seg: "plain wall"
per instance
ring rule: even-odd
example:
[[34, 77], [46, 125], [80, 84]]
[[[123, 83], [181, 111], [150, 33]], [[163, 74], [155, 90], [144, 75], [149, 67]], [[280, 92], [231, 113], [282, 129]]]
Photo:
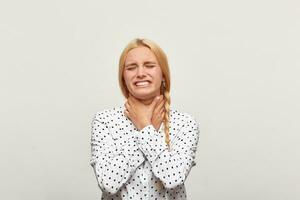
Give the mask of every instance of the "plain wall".
[[136, 37], [147, 37], [159, 44], [168, 56], [171, 73], [171, 105], [194, 116], [200, 124], [200, 137], [196, 161], [197, 165], [192, 169], [186, 181], [188, 200], [293, 200], [300, 199], [300, 130], [299, 126], [300, 112], [300, 79], [300, 1], [275, 0], [229, 1], [216, 0], [210, 1], [142, 1], [138, 0], [126, 1], [89, 1], [59, 0], [47, 1], [27, 0], [0, 1], [0, 62], [1, 112], [0, 116], [1, 126], [0, 154], [1, 158], [0, 183], [0, 199], [15, 200], [65, 200], [100, 199], [101, 192], [97, 184], [92, 168], [89, 164], [90, 148], [91, 120], [94, 114], [100, 110], [123, 104], [124, 100], [118, 84], [118, 60], [122, 50], [129, 41]]

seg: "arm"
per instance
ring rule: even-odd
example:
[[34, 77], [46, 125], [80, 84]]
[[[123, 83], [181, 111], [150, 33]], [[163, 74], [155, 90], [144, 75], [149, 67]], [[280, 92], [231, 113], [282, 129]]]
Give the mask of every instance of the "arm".
[[97, 113], [94, 117], [92, 124], [91, 147], [91, 153], [90, 164], [93, 168], [97, 179], [98, 185], [102, 191], [111, 194], [115, 194], [128, 180], [134, 172], [139, 165], [144, 162], [144, 158], [141, 152], [136, 150], [139, 148], [133, 143], [127, 143], [122, 146], [123, 149], [117, 149], [116, 143], [114, 141], [105, 122], [103, 122], [101, 115]]
[[152, 124], [149, 125], [140, 130], [137, 134], [137, 139], [139, 148], [141, 149], [152, 166], [152, 170], [155, 176], [161, 180], [163, 184], [166, 188], [173, 188], [183, 183], [188, 175], [192, 167], [196, 164], [195, 160], [195, 156], [197, 148], [197, 144], [199, 139], [199, 128], [196, 121], [190, 116], [186, 122], [180, 129], [176, 134], [176, 136], [172, 142], [171, 151], [168, 151], [167, 146], [165, 142], [163, 134], [156, 131]]

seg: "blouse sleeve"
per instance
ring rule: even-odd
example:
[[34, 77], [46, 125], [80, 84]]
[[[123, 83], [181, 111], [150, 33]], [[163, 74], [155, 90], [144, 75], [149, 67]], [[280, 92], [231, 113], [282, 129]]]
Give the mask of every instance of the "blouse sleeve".
[[152, 167], [152, 171], [156, 177], [160, 179], [165, 187], [170, 189], [175, 187], [183, 183], [188, 175], [192, 167], [196, 165], [195, 158], [197, 148], [197, 144], [199, 139], [199, 127], [196, 122], [194, 118], [189, 117], [186, 123], [180, 128], [172, 142], [171, 148], [170, 152], [168, 149], [164, 139], [163, 133], [159, 133], [152, 124], [149, 125], [140, 130], [136, 135], [139, 148], [141, 149], [150, 163]]
[[144, 157], [141, 152], [139, 153], [137, 146], [131, 143], [128, 143], [124, 146], [117, 148], [116, 144], [113, 139], [106, 124], [102, 119], [101, 115], [97, 113], [94, 117], [92, 122], [91, 147], [91, 151], [90, 164], [93, 168], [99, 186], [102, 191], [109, 194], [113, 194], [117, 193], [122, 186], [126, 183], [139, 165], [144, 162]]

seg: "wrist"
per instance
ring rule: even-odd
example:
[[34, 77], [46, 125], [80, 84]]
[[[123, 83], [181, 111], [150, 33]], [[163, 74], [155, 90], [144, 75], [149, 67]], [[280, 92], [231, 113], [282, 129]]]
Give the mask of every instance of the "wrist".
[[140, 130], [141, 130], [147, 126], [151, 125], [153, 123], [150, 122], [146, 122], [144, 123], [140, 126]]

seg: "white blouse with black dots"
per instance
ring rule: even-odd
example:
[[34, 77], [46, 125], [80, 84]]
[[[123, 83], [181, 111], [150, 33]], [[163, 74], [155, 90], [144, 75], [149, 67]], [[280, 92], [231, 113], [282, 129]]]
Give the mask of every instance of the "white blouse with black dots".
[[192, 167], [196, 165], [195, 158], [200, 131], [199, 126], [195, 118], [186, 113], [182, 113], [170, 106], [170, 144], [171, 150], [169, 151], [165, 141], [163, 122], [158, 132], [151, 123], [139, 131], [130, 120], [124, 115], [125, 105], [110, 108], [97, 112], [93, 117], [92, 123], [91, 144], [91, 153], [90, 164], [93, 168], [97, 181], [98, 185], [102, 192], [101, 200], [117, 200], [121, 199], [136, 200], [144, 200], [148, 199], [155, 200], [167, 199], [178, 200], [183, 200], [187, 199], [186, 191], [184, 183]]

